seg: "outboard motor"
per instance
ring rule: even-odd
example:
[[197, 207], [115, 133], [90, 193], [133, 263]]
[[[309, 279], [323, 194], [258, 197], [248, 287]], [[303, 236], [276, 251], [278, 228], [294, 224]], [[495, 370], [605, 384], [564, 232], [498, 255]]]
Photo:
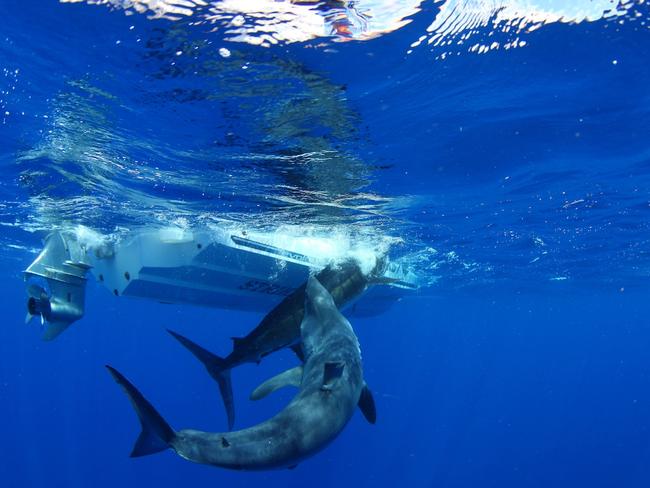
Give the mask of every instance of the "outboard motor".
[[[27, 321], [39, 316], [44, 329], [43, 339], [51, 340], [84, 315], [86, 277], [89, 272], [115, 296], [139, 297], [166, 303], [192, 304], [226, 309], [267, 312], [307, 280], [310, 270], [316, 271], [324, 268], [331, 260], [327, 256], [302, 254], [298, 249], [279, 248], [269, 236], [211, 227], [192, 230], [174, 227], [142, 229], [121, 236], [109, 238], [83, 226], [53, 232], [46, 238], [43, 250], [24, 273], [27, 284]], [[372, 273], [371, 282], [377, 286], [371, 287], [355, 305], [356, 312], [372, 315], [380, 313], [402, 296], [404, 291], [417, 289], [417, 279], [406, 269], [382, 256]]]
[[27, 322], [39, 315], [44, 326], [43, 340], [53, 340], [73, 322], [81, 318], [84, 314], [86, 274], [91, 265], [83, 261], [83, 253], [74, 237], [66, 235], [60, 232], [54, 232], [46, 238], [44, 249], [24, 273], [27, 284]]

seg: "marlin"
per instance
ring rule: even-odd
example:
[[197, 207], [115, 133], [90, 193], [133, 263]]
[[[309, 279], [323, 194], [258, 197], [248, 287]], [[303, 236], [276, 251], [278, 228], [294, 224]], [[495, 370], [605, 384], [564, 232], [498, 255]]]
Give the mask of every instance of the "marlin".
[[[170, 330], [167, 331], [197, 357], [204, 365], [210, 375], [218, 384], [227, 415], [228, 429], [232, 430], [235, 418], [235, 411], [230, 370], [238, 365], [249, 362], [259, 363], [264, 356], [290, 346], [302, 361], [302, 350], [300, 346], [301, 326], [305, 309], [305, 293], [307, 285], [306, 282], [289, 295], [265, 316], [258, 326], [244, 337], [233, 337], [233, 351], [225, 359], [205, 349], [184, 336]], [[336, 307], [341, 307], [363, 293], [371, 282], [382, 281], [375, 276], [375, 270], [384, 265], [382, 260], [369, 275], [364, 274], [357, 263], [350, 259], [340, 263], [328, 266], [316, 275], [317, 279], [331, 295]]]
[[299, 386], [299, 392], [282, 411], [270, 419], [247, 429], [223, 433], [211, 433], [194, 430], [174, 431], [143, 395], [120, 373], [108, 365], [109, 372], [127, 394], [139, 418], [142, 429], [130, 456], [135, 457], [151, 454], [171, 448], [182, 458], [198, 463], [239, 470], [261, 470], [293, 467], [318, 452], [335, 439], [346, 425], [364, 394], [365, 387], [359, 343], [351, 325], [339, 311], [332, 297], [316, 278], [310, 277], [306, 286], [305, 314], [300, 326], [304, 363], [263, 383], [250, 396], [256, 400], [286, 385]]

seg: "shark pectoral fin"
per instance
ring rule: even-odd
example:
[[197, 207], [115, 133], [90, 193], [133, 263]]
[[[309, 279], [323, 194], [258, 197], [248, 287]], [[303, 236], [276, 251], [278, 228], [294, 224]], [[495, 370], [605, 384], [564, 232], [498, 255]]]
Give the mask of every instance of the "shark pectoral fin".
[[369, 423], [374, 424], [376, 423], [376, 408], [373, 395], [368, 387], [365, 383], [363, 388], [358, 402], [358, 406], [362, 413], [364, 417]]
[[250, 398], [252, 400], [258, 400], [265, 397], [272, 392], [285, 386], [292, 386], [299, 387], [302, 381], [303, 371], [303, 365], [290, 369], [271, 378], [260, 385], [251, 393]]
[[334, 381], [341, 377], [345, 368], [345, 362], [328, 362], [324, 364], [323, 378], [323, 382], [321, 388], [323, 390], [330, 390]]

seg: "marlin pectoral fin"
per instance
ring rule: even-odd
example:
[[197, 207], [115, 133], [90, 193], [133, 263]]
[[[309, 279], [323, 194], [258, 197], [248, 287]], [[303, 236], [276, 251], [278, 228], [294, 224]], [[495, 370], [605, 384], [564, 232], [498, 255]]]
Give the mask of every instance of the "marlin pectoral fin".
[[382, 276], [373, 276], [368, 279], [370, 284], [377, 285], [392, 285], [396, 284], [401, 283], [401, 280], [395, 278], [391, 278]]
[[407, 282], [400, 279], [381, 276], [374, 276], [369, 279], [369, 284], [374, 285], [385, 285], [414, 290], [416, 290], [418, 287], [412, 283]]
[[271, 378], [260, 385], [251, 393], [250, 398], [252, 400], [258, 400], [265, 397], [272, 392], [285, 386], [292, 386], [299, 387], [302, 381], [303, 371], [303, 366], [297, 366], [297, 367], [290, 369]]
[[376, 408], [373, 395], [371, 391], [365, 383], [358, 402], [358, 406], [362, 413], [364, 417], [369, 423], [374, 424], [376, 423]]

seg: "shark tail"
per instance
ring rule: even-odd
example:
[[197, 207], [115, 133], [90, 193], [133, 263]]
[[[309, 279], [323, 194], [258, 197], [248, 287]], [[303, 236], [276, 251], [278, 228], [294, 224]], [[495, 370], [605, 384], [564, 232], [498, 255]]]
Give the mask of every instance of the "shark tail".
[[163, 451], [170, 447], [176, 435], [174, 431], [164, 419], [137, 389], [134, 385], [129, 382], [122, 374], [107, 364], [106, 367], [114, 379], [125, 391], [140, 421], [142, 427], [142, 431], [136, 441], [130, 457], [138, 457], [148, 455]]
[[228, 429], [232, 430], [235, 419], [234, 401], [233, 396], [230, 364], [223, 358], [218, 356], [207, 350], [185, 337], [171, 330], [167, 329], [168, 332], [193, 354], [195, 357], [201, 361], [213, 379], [217, 381], [227, 415]]

